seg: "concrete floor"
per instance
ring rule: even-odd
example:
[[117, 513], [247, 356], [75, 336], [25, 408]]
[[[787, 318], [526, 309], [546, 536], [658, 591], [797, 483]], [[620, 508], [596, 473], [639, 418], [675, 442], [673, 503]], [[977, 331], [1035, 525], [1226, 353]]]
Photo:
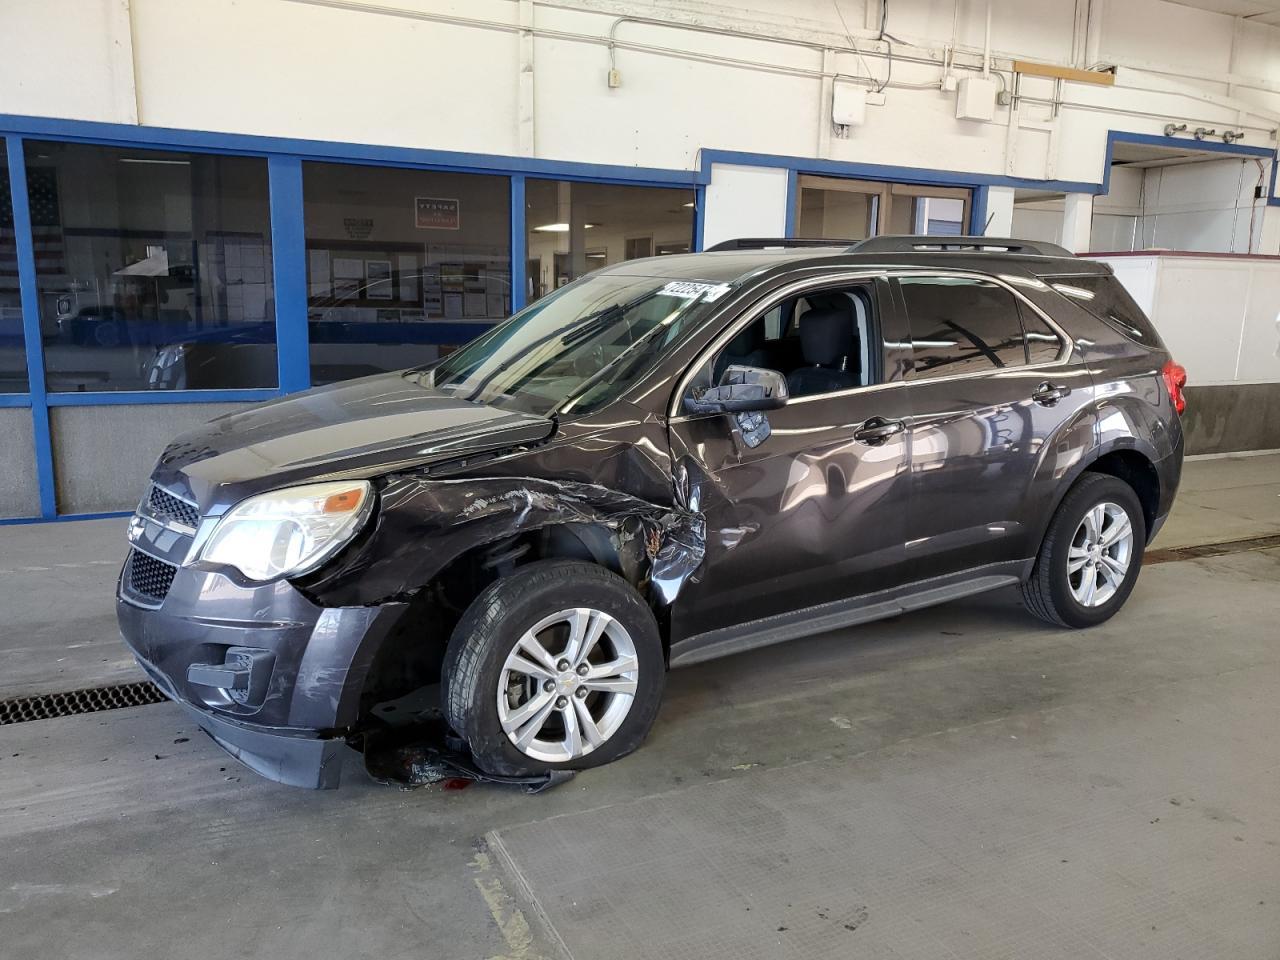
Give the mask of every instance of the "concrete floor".
[[[352, 761], [340, 792], [306, 793], [265, 783], [228, 760], [169, 704], [0, 727], [0, 957], [298, 957], [1124, 957], [1270, 958], [1280, 955], [1280, 549], [1150, 565], [1123, 613], [1100, 629], [1055, 631], [1023, 614], [1012, 592], [1000, 592], [871, 625], [673, 672], [654, 736], [638, 754], [537, 797], [495, 787], [402, 791], [369, 783]], [[0, 528], [0, 606], [5, 610], [3, 697], [130, 676], [114, 636], [109, 601], [119, 550], [119, 521]], [[1190, 463], [1181, 499], [1157, 546], [1170, 547], [1280, 533], [1280, 457]]]

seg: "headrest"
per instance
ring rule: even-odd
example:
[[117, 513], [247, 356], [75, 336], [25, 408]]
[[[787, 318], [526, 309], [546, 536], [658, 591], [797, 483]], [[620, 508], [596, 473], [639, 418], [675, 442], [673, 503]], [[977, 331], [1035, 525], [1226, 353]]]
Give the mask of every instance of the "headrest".
[[725, 348], [726, 352], [735, 356], [745, 356], [762, 347], [764, 338], [763, 333], [763, 325], [758, 322], [752, 322], [728, 342]]
[[806, 363], [831, 368], [839, 368], [854, 352], [854, 337], [852, 317], [848, 307], [835, 308], [813, 308], [802, 314], [799, 320], [799, 329], [803, 356]]

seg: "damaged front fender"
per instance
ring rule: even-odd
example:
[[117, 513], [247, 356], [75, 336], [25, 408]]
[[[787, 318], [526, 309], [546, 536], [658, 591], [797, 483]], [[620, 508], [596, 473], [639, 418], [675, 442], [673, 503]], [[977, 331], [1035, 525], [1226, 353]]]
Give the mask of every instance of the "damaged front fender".
[[704, 560], [707, 527], [694, 496], [690, 507], [660, 505], [603, 486], [582, 482], [510, 477], [434, 479], [413, 475], [392, 476], [380, 492], [378, 510], [369, 533], [319, 576], [298, 585], [326, 606], [368, 605], [411, 596], [467, 551], [524, 533], [564, 524], [588, 524], [607, 529], [624, 575], [640, 588], [648, 590], [654, 602], [669, 606]]

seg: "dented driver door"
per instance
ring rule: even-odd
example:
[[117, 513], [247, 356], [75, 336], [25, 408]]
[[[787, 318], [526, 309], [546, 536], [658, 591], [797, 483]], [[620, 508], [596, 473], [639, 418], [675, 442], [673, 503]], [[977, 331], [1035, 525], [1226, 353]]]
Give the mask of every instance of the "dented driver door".
[[[880, 349], [869, 385], [791, 398], [785, 407], [767, 412], [767, 437], [745, 415], [711, 414], [674, 416], [668, 423], [674, 470], [707, 520], [706, 556], [700, 570], [685, 586], [672, 611], [673, 658], [684, 640], [695, 646], [710, 632], [769, 618], [881, 590], [902, 580], [907, 506], [910, 489], [908, 400], [901, 380], [906, 338], [898, 335], [890, 297], [883, 299], [889, 310], [876, 310], [870, 338], [872, 355]], [[902, 429], [882, 435], [867, 428], [883, 421], [902, 423]]]

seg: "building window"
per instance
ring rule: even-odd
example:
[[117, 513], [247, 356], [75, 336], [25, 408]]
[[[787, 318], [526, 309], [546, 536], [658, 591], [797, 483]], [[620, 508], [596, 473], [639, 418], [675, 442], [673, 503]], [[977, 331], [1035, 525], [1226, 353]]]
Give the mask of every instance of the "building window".
[[65, 143], [28, 141], [25, 154], [48, 388], [52, 391], [263, 388], [277, 384], [267, 171], [265, 159]]
[[14, 226], [11, 190], [4, 139], [0, 137], [0, 393], [22, 393], [28, 390], [23, 324], [17, 265], [16, 236]]
[[527, 277], [529, 302], [599, 267], [631, 259], [689, 251], [693, 233], [695, 193], [691, 189], [667, 188], [531, 179], [526, 181]]
[[937, 187], [803, 175], [798, 180], [796, 236], [856, 241], [880, 235], [959, 235], [965, 233], [972, 196], [971, 190], [963, 188]]
[[312, 162], [304, 164], [304, 186], [311, 380], [315, 385], [429, 363], [464, 344], [511, 313], [510, 260], [510, 182], [508, 177]]

